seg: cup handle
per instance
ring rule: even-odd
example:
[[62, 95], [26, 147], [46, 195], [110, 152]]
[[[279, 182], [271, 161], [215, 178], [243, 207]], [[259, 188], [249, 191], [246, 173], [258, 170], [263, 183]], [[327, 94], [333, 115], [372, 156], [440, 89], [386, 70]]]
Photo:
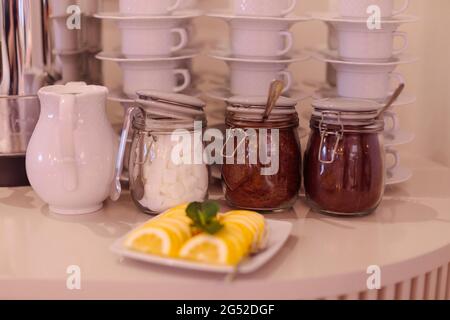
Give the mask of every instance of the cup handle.
[[75, 145], [74, 138], [74, 118], [76, 103], [76, 96], [71, 94], [67, 94], [60, 97], [59, 108], [59, 139], [63, 170], [63, 185], [65, 190], [71, 192], [75, 191], [78, 185], [78, 175], [76, 163]]
[[393, 33], [394, 37], [399, 37], [403, 39], [403, 45], [398, 49], [394, 50], [393, 54], [396, 55], [400, 54], [408, 49], [409, 45], [409, 42], [407, 33], [403, 32], [398, 32], [398, 31]]
[[191, 83], [191, 78], [190, 71], [186, 69], [176, 69], [173, 71], [176, 78], [177, 75], [179, 75], [183, 78], [183, 82], [182, 84], [177, 86], [174, 88], [174, 92], [177, 93], [183, 91], [188, 88]]
[[394, 16], [398, 15], [404, 12], [408, 9], [409, 5], [409, 0], [405, 0], [405, 2], [403, 6], [399, 9], [394, 11], [393, 13], [393, 17]]
[[279, 75], [285, 83], [285, 87], [282, 93], [284, 94], [288, 92], [291, 88], [293, 83], [292, 74], [288, 71], [281, 71], [279, 74]]
[[179, 35], [180, 37], [180, 41], [178, 44], [171, 48], [171, 52], [173, 53], [185, 48], [189, 41], [188, 36], [186, 29], [182, 28], [175, 28], [171, 30], [171, 32]]
[[125, 152], [128, 138], [132, 120], [135, 113], [142, 110], [138, 107], [129, 107], [126, 112], [125, 119], [121, 135], [119, 149], [116, 160], [116, 165], [115, 169], [114, 180], [111, 187], [110, 196], [111, 200], [117, 201], [120, 197], [122, 190], [120, 179], [123, 171], [124, 163]]
[[284, 16], [289, 14], [293, 12], [295, 9], [297, 4], [297, 0], [290, 0], [290, 4], [288, 8], [286, 10], [282, 11], [282, 15]]
[[390, 73], [391, 83], [393, 79], [394, 80], [395, 80], [399, 83], [394, 86], [394, 90], [401, 84], [405, 84], [405, 80], [403, 76], [399, 73], [395, 72], [391, 72], [393, 73]]
[[391, 120], [392, 125], [391, 129], [385, 129], [385, 133], [392, 136], [399, 128], [400, 127], [400, 123], [398, 115], [396, 113], [387, 111], [387, 112], [384, 113], [384, 117], [385, 119], [387, 118]]
[[182, 0], [176, 0], [174, 4], [171, 6], [167, 8], [167, 11], [171, 12], [177, 9], [178, 9], [182, 2]]
[[388, 147], [385, 151], [386, 156], [389, 155], [390, 155], [394, 158], [394, 162], [391, 166], [386, 168], [386, 170], [388, 173], [399, 167], [400, 163], [400, 154], [397, 150], [389, 148]]
[[285, 45], [284, 49], [280, 50], [277, 54], [278, 56], [282, 56], [286, 54], [292, 49], [293, 45], [293, 36], [291, 32], [286, 31], [282, 31], [281, 33], [280, 31], [280, 36], [284, 38], [285, 40]]

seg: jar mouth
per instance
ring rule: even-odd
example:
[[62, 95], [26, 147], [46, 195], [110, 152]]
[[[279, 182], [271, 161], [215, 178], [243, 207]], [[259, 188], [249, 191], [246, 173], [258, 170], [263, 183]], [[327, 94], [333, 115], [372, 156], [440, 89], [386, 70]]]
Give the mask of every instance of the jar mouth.
[[374, 118], [368, 119], [351, 120], [333, 119], [329, 119], [321, 117], [313, 116], [312, 115], [310, 123], [310, 128], [319, 130], [325, 127], [332, 130], [334, 129], [340, 131], [344, 133], [379, 133], [384, 131], [385, 123], [383, 120], [379, 120]]
[[134, 118], [133, 123], [133, 128], [136, 130], [148, 132], [153, 134], [164, 135], [170, 135], [176, 133], [176, 131], [182, 131], [193, 132], [205, 129], [207, 125], [207, 121], [204, 117], [193, 120], [179, 120], [171, 118], [160, 118], [146, 117], [139, 115]]
[[233, 112], [227, 112], [225, 122], [228, 127], [242, 127], [266, 129], [282, 129], [297, 128], [299, 125], [299, 119], [297, 113], [292, 114], [288, 115], [270, 115], [264, 122], [263, 115], [259, 115], [237, 114]]

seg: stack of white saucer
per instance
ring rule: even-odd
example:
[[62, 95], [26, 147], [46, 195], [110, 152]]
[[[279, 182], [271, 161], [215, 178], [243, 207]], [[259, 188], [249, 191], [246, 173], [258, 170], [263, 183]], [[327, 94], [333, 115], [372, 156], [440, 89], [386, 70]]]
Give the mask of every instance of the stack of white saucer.
[[101, 84], [102, 80], [101, 64], [95, 59], [95, 55], [101, 51], [101, 24], [93, 16], [98, 10], [98, 0], [51, 0], [49, 3], [51, 14], [51, 26], [54, 52], [56, 61], [56, 68], [61, 75], [60, 83], [65, 83], [82, 80], [91, 83]]
[[[403, 76], [394, 70], [400, 65], [411, 63], [418, 60], [404, 53], [408, 46], [408, 35], [403, 32], [398, 32], [398, 28], [403, 24], [416, 21], [416, 17], [401, 14], [408, 8], [409, 0], [404, 0], [400, 9], [395, 8], [396, 0], [331, 0], [330, 12], [324, 13], [313, 13], [312, 17], [328, 24], [330, 40], [327, 49], [318, 49], [314, 57], [332, 67], [327, 70], [327, 83], [315, 93], [315, 98], [339, 97], [376, 100], [381, 103], [385, 102], [400, 83], [405, 83]], [[398, 106], [409, 105], [415, 102], [416, 97], [403, 93], [386, 115], [385, 143], [386, 147], [387, 163], [393, 165], [387, 165], [387, 184], [395, 184], [407, 181], [412, 177], [411, 171], [400, 166], [400, 156], [395, 147], [409, 143], [415, 138], [414, 134], [400, 130], [399, 119], [395, 111]]]
[[229, 80], [213, 82], [213, 88], [206, 93], [208, 97], [219, 100], [226, 100], [232, 96], [266, 96], [271, 82], [276, 79], [284, 80], [286, 87], [283, 95], [300, 100], [309, 97], [305, 93], [298, 89], [291, 73], [288, 69], [292, 63], [307, 60], [309, 55], [292, 50], [294, 45], [294, 37], [289, 30], [295, 23], [311, 20], [305, 16], [296, 16], [291, 13], [296, 9], [297, 0], [228, 0], [229, 8], [223, 11], [211, 12], [207, 15], [213, 18], [220, 19], [228, 23], [230, 28], [230, 38], [229, 45], [216, 48], [209, 53], [210, 57], [222, 61], [229, 66]]
[[110, 20], [116, 23], [121, 33], [121, 50], [116, 52], [102, 52], [97, 55], [97, 59], [104, 61], [111, 61], [119, 64], [122, 71], [122, 88], [110, 90], [110, 100], [119, 102], [126, 107], [133, 102], [138, 90], [154, 90], [172, 93], [183, 93], [196, 95], [196, 91], [192, 87], [191, 59], [197, 55], [197, 50], [190, 45], [193, 31], [191, 23], [192, 19], [201, 15], [201, 11], [195, 9], [195, 1], [179, 0], [119, 0], [119, 12], [101, 12], [94, 16], [101, 20]]

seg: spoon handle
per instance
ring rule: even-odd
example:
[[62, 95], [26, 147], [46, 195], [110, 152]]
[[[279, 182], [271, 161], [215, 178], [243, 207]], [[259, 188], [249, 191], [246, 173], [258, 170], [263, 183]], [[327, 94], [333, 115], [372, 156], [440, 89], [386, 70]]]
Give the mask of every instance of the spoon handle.
[[284, 82], [280, 80], [274, 80], [271, 84], [269, 91], [269, 95], [267, 103], [265, 112], [263, 118], [264, 122], [269, 117], [276, 103], [280, 97], [284, 89]]

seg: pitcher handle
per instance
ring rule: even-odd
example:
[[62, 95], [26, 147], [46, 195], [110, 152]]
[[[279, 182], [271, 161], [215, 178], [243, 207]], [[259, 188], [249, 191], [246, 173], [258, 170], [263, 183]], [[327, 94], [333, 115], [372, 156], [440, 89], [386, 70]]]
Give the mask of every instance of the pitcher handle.
[[78, 172], [76, 162], [74, 134], [73, 135], [74, 128], [74, 111], [76, 104], [76, 96], [72, 94], [68, 94], [61, 97], [59, 105], [59, 139], [63, 170], [63, 185], [65, 190], [71, 192], [76, 191], [78, 184]]
[[123, 170], [126, 146], [131, 125], [134, 114], [142, 110], [138, 107], [131, 107], [127, 109], [121, 136], [119, 148], [116, 160], [116, 165], [113, 183], [111, 188], [110, 195], [111, 200], [116, 201], [119, 199], [122, 191], [122, 188], [120, 180]]

